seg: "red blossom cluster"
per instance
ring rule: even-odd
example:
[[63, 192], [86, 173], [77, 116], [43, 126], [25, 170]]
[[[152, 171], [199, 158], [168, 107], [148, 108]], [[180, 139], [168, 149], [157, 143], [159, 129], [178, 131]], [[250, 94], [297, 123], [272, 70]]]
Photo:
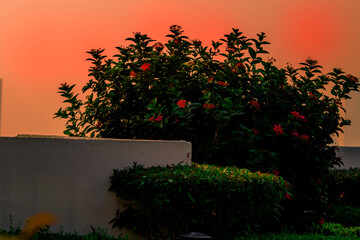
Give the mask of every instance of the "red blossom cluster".
[[251, 99], [250, 104], [253, 108], [255, 108], [256, 111], [259, 111], [260, 110], [260, 106], [258, 102], [253, 100], [252, 101]]
[[152, 117], [148, 119], [148, 121], [153, 122], [161, 122], [163, 118], [163, 117], [164, 116], [160, 115], [156, 118]]
[[285, 193], [285, 197], [284, 195], [285, 199], [290, 200], [291, 200], [291, 195], [289, 193]]
[[299, 112], [293, 111], [289, 113], [292, 114], [296, 119], [300, 119], [302, 121], [307, 122], [307, 120], [305, 116], [299, 114]]
[[187, 105], [187, 101], [185, 100], [179, 100], [177, 104], [179, 107], [180, 108], [185, 108]]
[[358, 78], [350, 74], [349, 74], [345, 76], [347, 77], [347, 78], [356, 83], [358, 82]]
[[309, 136], [305, 135], [300, 135], [299, 138], [305, 141], [308, 141], [309, 140]]
[[299, 138], [305, 141], [308, 141], [310, 137], [307, 135], [301, 135], [296, 131], [295, 130], [292, 134], [293, 137]]
[[279, 125], [274, 124], [273, 130], [275, 131], [276, 135], [280, 135], [283, 134], [283, 130], [280, 123]]
[[134, 71], [131, 71], [130, 76], [134, 78], [136, 77], [136, 75]]
[[338, 105], [342, 106], [343, 105], [341, 101], [342, 100], [336, 100], [334, 101], [336, 105]]
[[254, 136], [257, 136], [258, 134], [258, 130], [257, 130], [254, 128], [252, 129], [253, 131]]
[[148, 63], [144, 63], [141, 67], [142, 70], [145, 71], [149, 70], [151, 65]]
[[296, 131], [295, 130], [292, 134], [292, 136], [297, 137], [299, 137], [300, 136], [298, 132]]
[[224, 87], [230, 84], [227, 83], [227, 81], [223, 82], [221, 81], [216, 82], [221, 86]]
[[312, 93], [312, 92], [308, 92], [309, 99], [310, 98], [316, 99], [319, 98]]
[[236, 67], [230, 67], [232, 73], [238, 73], [238, 68]]
[[227, 46], [226, 51], [230, 53], [235, 53], [236, 49], [232, 47], [228, 47]]
[[236, 67], [240, 69], [244, 69], [245, 67], [245, 65], [241, 62], [237, 62], [235, 65]]
[[204, 109], [214, 109], [215, 107], [215, 105], [210, 103], [205, 103], [203, 106]]
[[103, 123], [99, 121], [96, 125], [96, 128], [99, 129], [101, 128], [102, 124]]
[[164, 45], [160, 42], [158, 42], [154, 44], [153, 47], [156, 51], [160, 53], [163, 49], [164, 47]]

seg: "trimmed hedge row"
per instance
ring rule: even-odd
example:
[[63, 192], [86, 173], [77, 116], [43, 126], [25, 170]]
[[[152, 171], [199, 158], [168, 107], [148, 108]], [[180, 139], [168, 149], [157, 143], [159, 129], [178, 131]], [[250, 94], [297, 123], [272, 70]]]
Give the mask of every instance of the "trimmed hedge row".
[[360, 227], [346, 227], [341, 224], [337, 223], [327, 223], [323, 225], [321, 229], [321, 234], [328, 235], [345, 236], [356, 237], [356, 239], [359, 239], [360, 235]]
[[329, 198], [331, 205], [326, 218], [327, 221], [341, 224], [348, 227], [354, 227], [359, 226], [360, 222], [360, 168], [351, 168], [349, 169], [335, 169], [331, 170], [330, 174], [329, 183]]
[[328, 222], [332, 222], [341, 224], [348, 227], [353, 227], [360, 226], [360, 208], [358, 207], [344, 206], [339, 205], [335, 205], [331, 207], [331, 208], [326, 219]]
[[145, 168], [136, 164], [132, 167], [114, 171], [111, 181], [110, 191], [114, 191], [121, 200], [122, 205], [112, 222], [114, 226], [128, 228], [146, 236], [150, 239], [160, 239], [166, 236], [177, 240], [181, 234], [190, 231], [201, 231], [216, 237], [220, 239], [224, 237], [234, 236], [238, 233], [260, 232], [270, 229], [278, 222], [282, 210], [281, 206], [282, 202], [291, 199], [290, 185], [283, 178], [271, 174], [258, 172], [254, 173], [247, 170], [234, 167], [218, 167], [210, 165], [200, 164]]
[[330, 174], [329, 195], [331, 201], [335, 204], [339, 204], [345, 206], [349, 206], [360, 207], [360, 168], [352, 168], [348, 169], [336, 169], [332, 170]]

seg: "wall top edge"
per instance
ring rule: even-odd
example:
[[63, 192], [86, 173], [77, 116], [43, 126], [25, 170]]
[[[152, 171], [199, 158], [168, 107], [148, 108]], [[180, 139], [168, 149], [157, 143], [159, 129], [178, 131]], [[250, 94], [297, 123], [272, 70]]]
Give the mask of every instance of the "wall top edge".
[[23, 134], [18, 134], [17, 136], [13, 137], [4, 136], [0, 136], [0, 140], [3, 139], [3, 140], [10, 139], [31, 139], [58, 140], [72, 140], [93, 141], [107, 141], [128, 142], [157, 142], [161, 143], [162, 142], [173, 142], [186, 143], [190, 143], [190, 142], [183, 140], [157, 140], [137, 139], [125, 139], [105, 138], [101, 138], [81, 137], [71, 137], [67, 136], [51, 135], [43, 135]]
[[351, 148], [354, 149], [360, 149], [360, 146], [339, 146], [340, 149], [350, 148], [349, 149]]

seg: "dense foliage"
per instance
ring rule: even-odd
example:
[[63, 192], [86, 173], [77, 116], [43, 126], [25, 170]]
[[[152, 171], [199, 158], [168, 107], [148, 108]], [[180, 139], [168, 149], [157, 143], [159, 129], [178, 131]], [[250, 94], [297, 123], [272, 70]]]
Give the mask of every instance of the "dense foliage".
[[253, 173], [248, 170], [231, 167], [217, 167], [209, 165], [195, 164], [191, 166], [176, 166], [144, 168], [143, 166], [134, 165], [133, 167], [115, 171], [111, 179], [111, 186], [110, 190], [115, 192], [124, 204], [113, 221], [115, 226], [133, 229], [147, 236], [147, 239], [162, 239], [162, 233], [165, 240], [168, 235], [173, 239], [178, 239], [180, 235], [189, 231], [202, 231], [217, 237], [217, 239], [231, 239], [238, 233], [247, 233], [268, 230], [274, 230], [273, 227], [279, 224], [278, 220], [282, 211], [280, 203], [291, 200], [290, 184], [278, 176], [259, 172]]
[[70, 233], [62, 231], [58, 232], [51, 232], [48, 227], [42, 229], [34, 234], [34, 235], [28, 238], [24, 238], [21, 234], [21, 230], [17, 228], [18, 229], [12, 229], [8, 231], [0, 229], [0, 240], [57, 240], [128, 240], [133, 239], [131, 236], [115, 237], [107, 233], [107, 231], [103, 229], [93, 229], [93, 232], [88, 234], [79, 234], [74, 232]]
[[360, 168], [352, 168], [348, 169], [334, 169], [330, 171], [329, 186], [328, 196], [330, 201], [329, 210], [326, 217], [326, 221], [341, 224], [348, 227], [355, 227], [359, 226], [360, 220], [360, 191], [359, 193], [360, 185]]
[[321, 67], [316, 60], [308, 59], [297, 69], [290, 65], [285, 68], [279, 68], [274, 65], [273, 59], [264, 60], [262, 56], [268, 53], [263, 47], [268, 44], [264, 33], [258, 34], [257, 38], [247, 38], [237, 28], [218, 42], [213, 41], [211, 47], [204, 47], [199, 40], [190, 40], [184, 35], [180, 26], [170, 26], [169, 39], [167, 43], [154, 42], [146, 35], [136, 33], [128, 40], [132, 43], [126, 47], [118, 47], [119, 54], [115, 55], [116, 60], [107, 58], [102, 49], [94, 49], [88, 52], [93, 65], [90, 69], [91, 80], [83, 88], [83, 93], [88, 93], [84, 102], [73, 90], [74, 86], [65, 83], [60, 86], [60, 93], [68, 104], [64, 109], [60, 108], [55, 117], [67, 119], [65, 134], [72, 136], [92, 136], [112, 138], [175, 139], [189, 140], [193, 145], [193, 160], [200, 163], [204, 162], [224, 166], [236, 166], [257, 171], [274, 171], [292, 183], [295, 191], [294, 197], [288, 207], [289, 217], [284, 221], [291, 221], [303, 227], [305, 223], [318, 222], [327, 208], [327, 179], [330, 167], [341, 164], [341, 159], [336, 156], [336, 147], [332, 137], [340, 132], [342, 126], [349, 125], [350, 121], [341, 117], [342, 100], [348, 99], [350, 91], [358, 91], [358, 79], [338, 68], [327, 74], [322, 74]]
[[330, 198], [334, 204], [345, 206], [360, 207], [360, 168], [353, 168], [349, 169], [335, 169], [330, 172], [329, 190], [329, 194]]

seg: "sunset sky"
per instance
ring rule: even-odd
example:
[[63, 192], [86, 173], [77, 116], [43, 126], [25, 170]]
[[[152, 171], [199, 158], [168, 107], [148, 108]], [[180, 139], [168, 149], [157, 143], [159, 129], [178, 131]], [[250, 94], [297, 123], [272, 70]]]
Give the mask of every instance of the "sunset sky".
[[[269, 57], [273, 57], [277, 60], [276, 65], [283, 68], [288, 62], [295, 66], [309, 57], [317, 59], [326, 73], [335, 67], [340, 67], [346, 72], [360, 77], [360, 27], [359, 0], [242, 0], [185, 0], [179, 1], [154, 0], [0, 0], [0, 77], [3, 81], [2, 88], [1, 125], [0, 136], [13, 136], [20, 134], [62, 135], [65, 125], [65, 120], [53, 119], [53, 115], [62, 105], [62, 99], [57, 92], [60, 83], [77, 84], [77, 92], [89, 80], [88, 73], [89, 62], [85, 60], [88, 56], [85, 52], [93, 48], [105, 48], [108, 56], [116, 54], [115, 47], [128, 44], [124, 40], [135, 32], [147, 33], [151, 38], [164, 42], [170, 25], [181, 25], [190, 39], [200, 39], [207, 45], [213, 40], [218, 40], [233, 28], [237, 28], [249, 37], [255, 37], [257, 33], [265, 32], [271, 45], [267, 49], [270, 53]], [[353, 121], [353, 126], [346, 129], [344, 137], [339, 141], [339, 145], [360, 146], [360, 112], [357, 107], [360, 102], [360, 93], [353, 94], [353, 100], [346, 102], [347, 116]]]

